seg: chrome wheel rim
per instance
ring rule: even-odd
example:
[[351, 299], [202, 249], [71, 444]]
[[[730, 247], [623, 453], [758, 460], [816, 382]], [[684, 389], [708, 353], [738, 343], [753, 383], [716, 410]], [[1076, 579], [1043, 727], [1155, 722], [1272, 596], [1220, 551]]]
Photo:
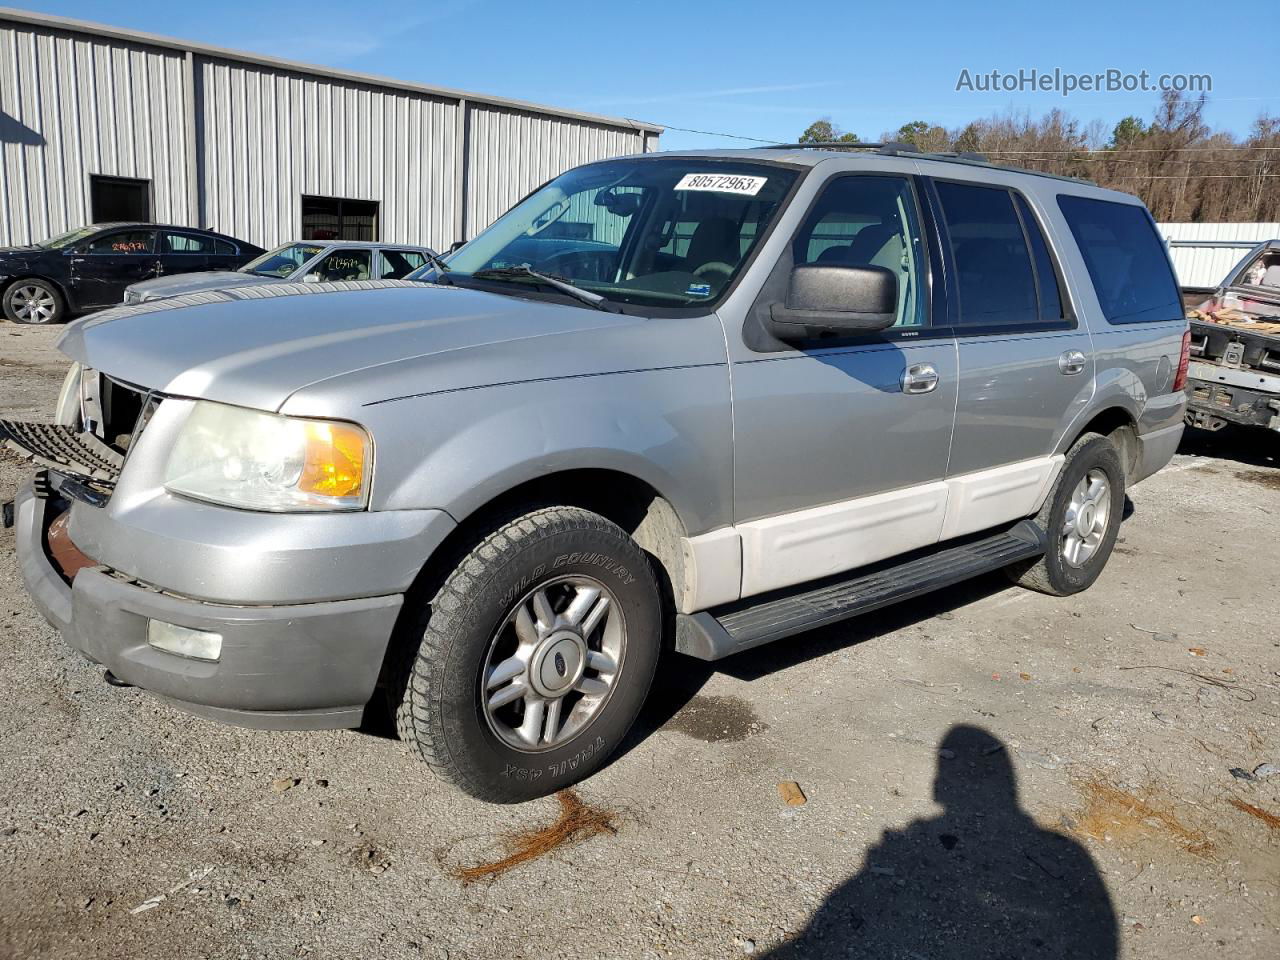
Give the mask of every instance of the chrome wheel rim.
[[1108, 529], [1111, 509], [1110, 487], [1106, 474], [1100, 469], [1095, 468], [1089, 471], [1074, 489], [1065, 514], [1062, 528], [1060, 549], [1063, 560], [1070, 566], [1078, 568], [1088, 562], [1100, 547]]
[[534, 753], [559, 747], [581, 732], [599, 713], [612, 695], [626, 652], [626, 624], [616, 598], [602, 582], [586, 576], [568, 576], [548, 581], [527, 592], [508, 614], [491, 641], [481, 670], [480, 697], [483, 712], [491, 731], [507, 745], [521, 752]]
[[36, 285], [23, 285], [14, 290], [10, 296], [10, 303], [14, 313], [21, 321], [32, 323], [47, 323], [54, 317], [56, 310], [56, 302], [52, 294], [44, 288]]

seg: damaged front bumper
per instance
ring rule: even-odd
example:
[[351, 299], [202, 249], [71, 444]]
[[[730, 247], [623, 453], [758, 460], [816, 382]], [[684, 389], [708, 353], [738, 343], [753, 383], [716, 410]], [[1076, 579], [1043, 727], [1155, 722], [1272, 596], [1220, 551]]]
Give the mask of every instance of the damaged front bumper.
[[[219, 604], [173, 595], [100, 565], [86, 566], [69, 579], [59, 570], [47, 547], [52, 512], [66, 507], [57, 497], [41, 498], [30, 483], [20, 490], [15, 501], [15, 529], [21, 572], [35, 605], [70, 645], [124, 681], [158, 695], [189, 712], [238, 725], [274, 729], [320, 729], [358, 726], [376, 685], [384, 654], [402, 603], [402, 595], [273, 606]], [[217, 661], [190, 659], [151, 646], [147, 639], [150, 620], [222, 635], [221, 654]]]

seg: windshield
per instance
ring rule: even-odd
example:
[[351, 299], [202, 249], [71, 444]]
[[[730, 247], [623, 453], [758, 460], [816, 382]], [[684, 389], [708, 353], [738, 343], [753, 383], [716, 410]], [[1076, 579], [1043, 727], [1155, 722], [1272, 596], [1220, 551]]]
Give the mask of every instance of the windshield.
[[323, 247], [310, 244], [295, 243], [282, 246], [266, 253], [241, 267], [239, 271], [262, 276], [285, 278], [293, 273], [303, 264], [322, 251]]
[[95, 225], [79, 228], [40, 242], [36, 245], [48, 249], [64, 249], [100, 231], [102, 227]]
[[450, 281], [538, 285], [537, 279], [517, 271], [523, 267], [562, 280], [616, 303], [668, 307], [704, 306], [716, 300], [742, 269], [797, 176], [793, 170], [759, 162], [659, 157], [601, 162], [571, 170], [532, 194], [448, 259]]

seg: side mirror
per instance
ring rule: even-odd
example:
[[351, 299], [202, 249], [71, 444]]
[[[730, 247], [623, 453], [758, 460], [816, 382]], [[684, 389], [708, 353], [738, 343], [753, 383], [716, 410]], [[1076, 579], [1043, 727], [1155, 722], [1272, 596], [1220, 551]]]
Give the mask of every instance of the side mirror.
[[463, 240], [456, 240], [448, 247], [447, 253], [452, 254], [464, 246], [469, 241]]
[[879, 331], [892, 326], [896, 320], [898, 295], [897, 278], [891, 270], [876, 266], [858, 266], [814, 263], [797, 265], [793, 268], [785, 304], [775, 304], [770, 308], [774, 335], [783, 340], [810, 339], [827, 334], [848, 336]]

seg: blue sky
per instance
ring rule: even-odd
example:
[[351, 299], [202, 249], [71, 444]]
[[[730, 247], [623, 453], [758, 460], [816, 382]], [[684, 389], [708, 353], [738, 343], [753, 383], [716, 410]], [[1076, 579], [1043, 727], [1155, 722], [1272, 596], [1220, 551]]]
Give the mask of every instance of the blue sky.
[[[1039, 113], [1061, 106], [1082, 121], [1103, 120], [1108, 128], [1127, 113], [1150, 119], [1157, 93], [1008, 93], [956, 92], [959, 73], [1039, 69], [1089, 73], [1113, 68], [1132, 73], [1209, 73], [1214, 81], [1206, 116], [1212, 127], [1244, 135], [1260, 111], [1280, 114], [1280, 85], [1267, 78], [1280, 58], [1280, 36], [1263, 7], [1249, 14], [1236, 7], [1170, 0], [1146, 7], [1078, 0], [1070, 4], [859, 3], [854, 0], [784, 2], [612, 3], [587, 0], [451, 0], [408, 2], [307, 0], [298, 5], [218, 0], [200, 3], [0, 0], [14, 6], [319, 64], [696, 129], [774, 140], [794, 140], [812, 120], [824, 115], [867, 140], [917, 118], [949, 127], [1011, 108]], [[661, 142], [668, 149], [733, 145], [739, 141], [671, 130]], [[1259, 29], [1225, 28], [1228, 9], [1232, 20], [1258, 16]]]

